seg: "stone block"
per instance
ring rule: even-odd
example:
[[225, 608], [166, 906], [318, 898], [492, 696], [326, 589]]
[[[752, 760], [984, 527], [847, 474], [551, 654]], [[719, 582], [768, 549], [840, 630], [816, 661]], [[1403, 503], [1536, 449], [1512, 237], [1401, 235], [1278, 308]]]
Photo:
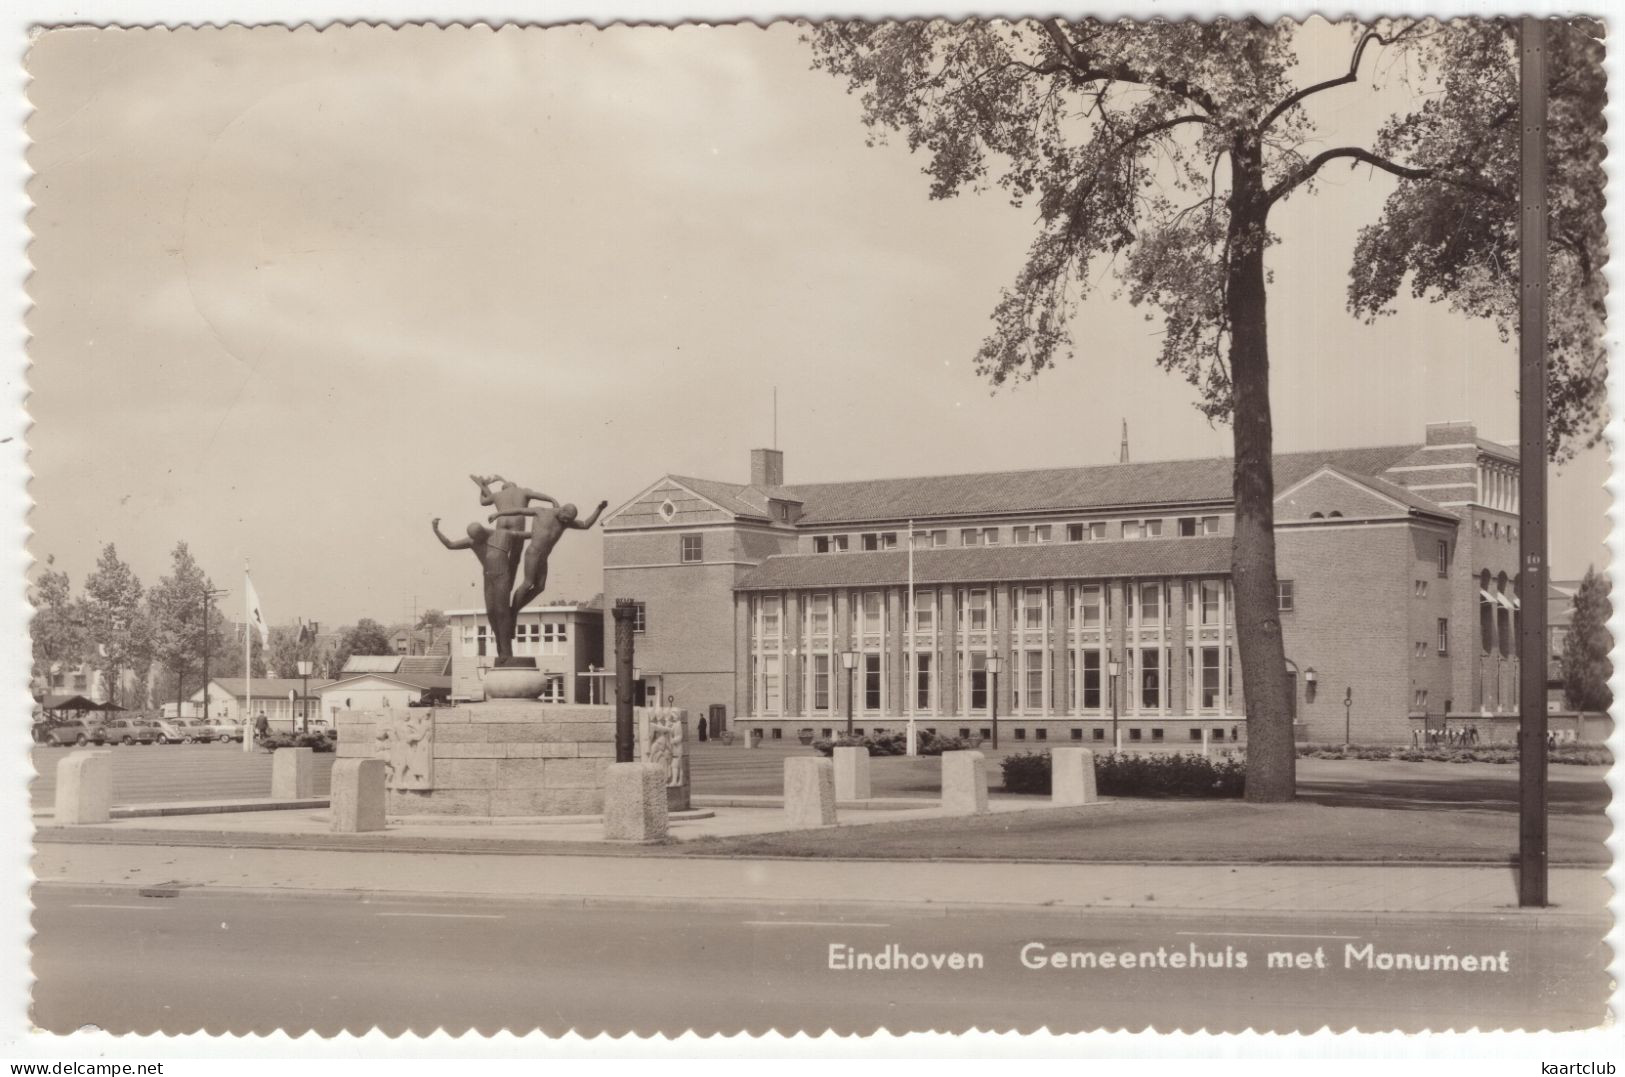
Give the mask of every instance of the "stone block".
[[578, 745], [567, 743], [509, 743], [500, 745], [489, 745], [488, 747], [501, 749], [507, 759], [575, 758], [580, 754]]
[[975, 751], [952, 751], [941, 754], [942, 807], [945, 813], [952, 815], [982, 814], [987, 811], [987, 780], [982, 753]]
[[784, 809], [788, 825], [795, 828], [806, 828], [832, 825], [836, 822], [834, 772], [832, 761], [821, 757], [792, 757], [784, 761]]
[[603, 789], [605, 771], [610, 764], [610, 759], [572, 759], [560, 758], [544, 760], [545, 787], [558, 789], [577, 788]]
[[54, 819], [57, 825], [75, 825], [107, 822], [110, 817], [112, 793], [112, 761], [110, 751], [75, 751], [57, 764]]
[[578, 816], [599, 814], [603, 809], [603, 793], [597, 789], [566, 789], [523, 788], [519, 789], [496, 789], [490, 795], [488, 813], [494, 817], [527, 816]]
[[437, 789], [478, 789], [489, 790], [496, 785], [498, 759], [461, 759], [449, 758], [442, 761], [437, 768]]
[[616, 763], [606, 768], [603, 806], [605, 839], [611, 841], [651, 841], [663, 839], [667, 836], [668, 818], [666, 785], [667, 773], [664, 767], [642, 763]]
[[356, 833], [384, 830], [386, 825], [385, 762], [380, 759], [339, 759], [334, 764], [331, 777], [330, 807], [331, 831], [338, 833]]
[[492, 791], [480, 789], [444, 790], [427, 791], [390, 789], [386, 806], [390, 815], [421, 815], [488, 816], [492, 814]]
[[272, 772], [271, 797], [278, 800], [305, 799], [313, 796], [314, 784], [314, 749], [306, 747], [279, 749], [272, 753]]
[[1052, 803], [1057, 806], [1068, 806], [1092, 803], [1097, 799], [1094, 754], [1091, 750], [1079, 748], [1057, 748], [1050, 751], [1052, 774]]
[[616, 745], [612, 740], [607, 742], [591, 741], [576, 744], [576, 755], [582, 758], [606, 758], [613, 759], [616, 754]]
[[491, 758], [499, 759], [508, 757], [508, 745], [494, 744], [481, 742], [441, 743], [435, 746], [435, 760]]
[[439, 749], [448, 744], [485, 743], [490, 739], [488, 733], [490, 727], [471, 723], [465, 723], [446, 725], [445, 712], [438, 712], [436, 719], [436, 732], [435, 739], [437, 756], [443, 754]]
[[549, 784], [546, 780], [544, 766], [546, 761], [539, 757], [525, 758], [502, 758], [497, 765], [494, 789], [511, 789], [544, 788]]
[[833, 759], [836, 801], [851, 801], [871, 798], [870, 757], [868, 748], [860, 746], [843, 746], [834, 748]]

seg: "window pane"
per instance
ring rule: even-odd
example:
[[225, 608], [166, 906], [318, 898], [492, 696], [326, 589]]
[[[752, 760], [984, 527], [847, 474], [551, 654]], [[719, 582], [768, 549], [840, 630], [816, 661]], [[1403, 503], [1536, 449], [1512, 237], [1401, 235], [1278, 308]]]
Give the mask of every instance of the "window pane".
[[1101, 653], [1097, 651], [1086, 651], [1083, 656], [1084, 662], [1083, 687], [1083, 706], [1088, 709], [1098, 709], [1101, 705], [1102, 672]]
[[864, 705], [866, 710], [877, 711], [881, 708], [881, 691], [880, 658], [879, 654], [864, 654]]

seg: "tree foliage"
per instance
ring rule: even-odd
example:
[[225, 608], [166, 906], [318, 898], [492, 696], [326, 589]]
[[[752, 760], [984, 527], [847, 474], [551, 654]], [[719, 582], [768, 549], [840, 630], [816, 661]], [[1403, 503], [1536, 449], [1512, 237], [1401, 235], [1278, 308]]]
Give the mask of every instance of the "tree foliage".
[[80, 661], [85, 650], [85, 636], [76, 611], [68, 575], [54, 568], [54, 557], [48, 556], [29, 589], [29, 600], [35, 611], [30, 623], [33, 677], [43, 694], [50, 691], [52, 674]]
[[108, 543], [103, 548], [95, 568], [86, 579], [79, 611], [93, 666], [103, 673], [110, 692], [116, 695], [122, 672], [129, 669], [143, 679], [153, 656], [153, 633], [143, 602], [143, 588], [132, 569], [119, 558], [114, 544]]
[[329, 662], [332, 677], [337, 676], [350, 655], [388, 655], [394, 653], [394, 648], [388, 632], [381, 624], [371, 618], [362, 618], [342, 635]]
[[[154, 658], [167, 674], [160, 681], [160, 691], [164, 698], [180, 700], [201, 685], [204, 655], [215, 661], [227, 651], [227, 636], [223, 619], [212, 591], [213, 585], [192, 556], [187, 543], [181, 541], [172, 549], [170, 574], [161, 578], [147, 595], [147, 610], [153, 629]], [[212, 677], [220, 670], [217, 665], [209, 670]]]
[[[1380, 221], [1363, 229], [1356, 247], [1349, 296], [1350, 310], [1368, 320], [1392, 312], [1395, 298], [1406, 288], [1412, 296], [1445, 302], [1467, 316], [1492, 320], [1505, 340], [1517, 333], [1519, 260], [1517, 205], [1520, 143], [1517, 21], [1469, 20], [1405, 43], [1421, 77], [1436, 85], [1420, 109], [1386, 123], [1377, 141], [1378, 152], [1435, 168], [1453, 167], [1472, 173], [1500, 193], [1497, 198], [1448, 184], [1404, 184], [1387, 199]], [[1606, 237], [1603, 119], [1606, 90], [1600, 25], [1583, 18], [1547, 22], [1549, 259], [1548, 365], [1549, 448], [1559, 460], [1597, 441], [1605, 393]]]
[[1609, 658], [1613, 639], [1607, 625], [1611, 612], [1610, 586], [1607, 577], [1589, 569], [1574, 597], [1572, 617], [1561, 660], [1565, 699], [1569, 709], [1589, 711], [1607, 711], [1613, 698], [1608, 683], [1613, 668]]

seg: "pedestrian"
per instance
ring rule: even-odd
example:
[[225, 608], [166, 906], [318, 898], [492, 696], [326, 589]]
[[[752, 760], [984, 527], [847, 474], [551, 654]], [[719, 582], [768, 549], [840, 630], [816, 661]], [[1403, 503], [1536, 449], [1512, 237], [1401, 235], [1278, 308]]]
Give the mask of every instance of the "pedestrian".
[[269, 725], [267, 716], [263, 710], [255, 717], [254, 730], [255, 742], [257, 747], [265, 747], [269, 736]]
[[708, 740], [708, 726], [706, 716], [701, 716], [698, 721], [697, 731], [699, 741], [704, 742]]

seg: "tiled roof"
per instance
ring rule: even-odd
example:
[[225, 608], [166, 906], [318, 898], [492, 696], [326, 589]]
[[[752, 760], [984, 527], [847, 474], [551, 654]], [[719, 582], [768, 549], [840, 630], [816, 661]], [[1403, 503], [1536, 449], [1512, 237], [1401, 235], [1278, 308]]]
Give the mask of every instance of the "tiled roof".
[[734, 515], [766, 519], [769, 514], [765, 496], [759, 488], [743, 485], [675, 475], [669, 477]]
[[[1232, 539], [1224, 536], [1011, 546], [938, 548], [914, 552], [914, 581], [920, 585], [1043, 579], [1105, 578], [1144, 575], [1184, 576], [1229, 573]], [[908, 551], [773, 556], [743, 574], [735, 589], [752, 590], [903, 585], [908, 581]]]
[[410, 676], [441, 676], [446, 674], [450, 663], [449, 649], [445, 654], [414, 656], [403, 656], [395, 668], [397, 674]]
[[[785, 490], [804, 502], [799, 526], [814, 527], [853, 523], [1001, 514], [1221, 502], [1233, 499], [1233, 470], [1231, 457], [1201, 459], [799, 485]], [[1359, 476], [1376, 475], [1416, 451], [1415, 444], [1369, 448], [1277, 454], [1274, 465], [1276, 489], [1284, 489], [1326, 464]], [[749, 491], [749, 487], [729, 487], [736, 491]]]
[[324, 689], [333, 689], [341, 687], [349, 682], [368, 679], [379, 679], [427, 690], [450, 688], [452, 678], [448, 675], [364, 672], [345, 675], [341, 679], [324, 684]]
[[1329, 469], [1384, 496], [1397, 501], [1414, 511], [1451, 520], [1460, 520], [1459, 516], [1431, 501], [1399, 485], [1374, 476], [1354, 474], [1335, 466], [1330, 466]]
[[399, 655], [350, 655], [346, 659], [340, 674], [369, 672], [378, 673], [391, 673], [398, 669], [403, 657]]
[[[301, 695], [307, 682], [304, 678], [254, 678], [252, 682], [253, 697], [257, 699], [282, 698], [286, 699], [290, 690]], [[243, 678], [211, 678], [211, 684], [232, 696], [240, 698], [246, 695], [248, 682]], [[326, 679], [312, 678], [308, 680], [309, 690], [313, 693], [333, 682]]]

